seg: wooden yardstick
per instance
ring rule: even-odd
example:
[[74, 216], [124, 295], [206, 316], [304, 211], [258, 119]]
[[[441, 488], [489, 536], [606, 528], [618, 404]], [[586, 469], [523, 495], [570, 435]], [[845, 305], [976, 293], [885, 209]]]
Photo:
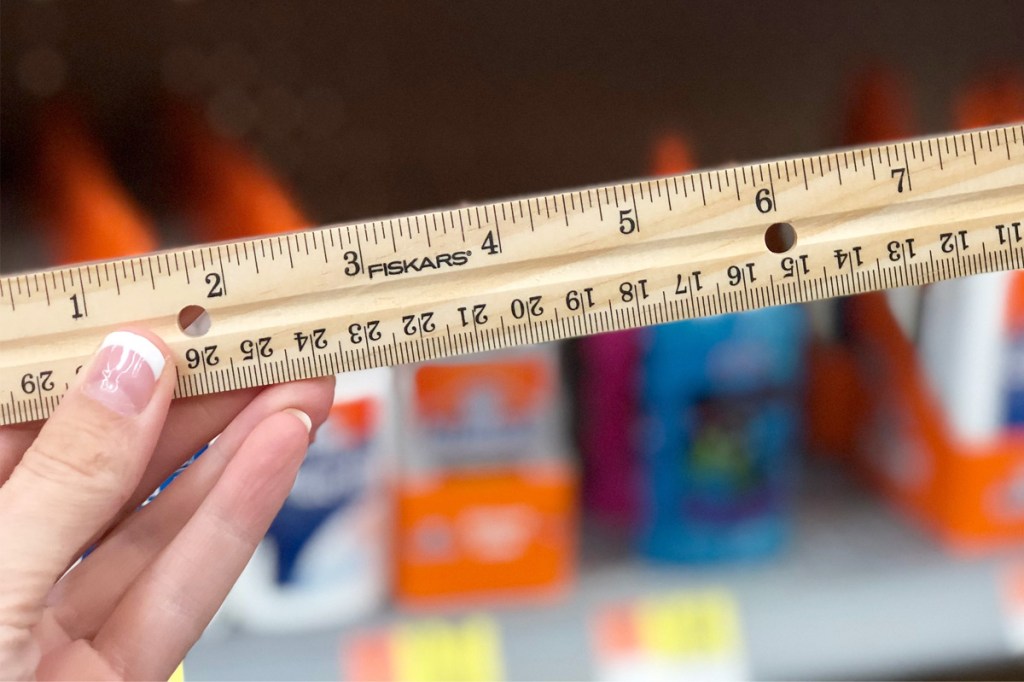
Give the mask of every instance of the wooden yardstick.
[[216, 244], [0, 278], [0, 425], [46, 418], [105, 334], [129, 322], [151, 329], [172, 347], [178, 374], [177, 397], [192, 396], [371, 367], [407, 363], [677, 320], [832, 297], [1024, 266], [1024, 125], [1013, 125], [700, 172], [291, 233], [263, 239]]

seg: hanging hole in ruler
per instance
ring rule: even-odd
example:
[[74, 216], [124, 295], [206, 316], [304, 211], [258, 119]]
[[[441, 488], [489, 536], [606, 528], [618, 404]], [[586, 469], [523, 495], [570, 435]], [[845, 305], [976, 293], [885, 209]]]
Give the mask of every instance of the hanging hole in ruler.
[[771, 224], [766, 230], [764, 236], [765, 246], [772, 252], [778, 254], [785, 253], [795, 246], [797, 238], [796, 232], [791, 223], [781, 222]]
[[192, 337], [200, 337], [204, 335], [209, 331], [212, 321], [210, 316], [207, 310], [201, 306], [195, 305], [190, 305], [181, 309], [177, 318], [177, 322], [180, 330], [186, 335]]

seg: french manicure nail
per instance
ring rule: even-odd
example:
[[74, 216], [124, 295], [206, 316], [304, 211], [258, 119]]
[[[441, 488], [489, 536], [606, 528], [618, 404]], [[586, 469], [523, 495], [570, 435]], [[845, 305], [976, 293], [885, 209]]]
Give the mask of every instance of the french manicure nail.
[[165, 366], [165, 359], [160, 349], [142, 335], [119, 330], [106, 337], [89, 368], [82, 390], [89, 396], [113, 411], [125, 415], [136, 415], [144, 409], [152, 397], [157, 380]]
[[312, 430], [312, 421], [308, 414], [300, 410], [293, 408], [288, 408], [282, 411], [288, 413], [294, 416], [302, 422], [308, 434]]

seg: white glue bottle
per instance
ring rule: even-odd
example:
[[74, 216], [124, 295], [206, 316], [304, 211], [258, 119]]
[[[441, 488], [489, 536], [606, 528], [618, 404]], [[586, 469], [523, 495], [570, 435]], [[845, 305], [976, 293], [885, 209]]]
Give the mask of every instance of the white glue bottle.
[[1019, 285], [1020, 272], [997, 272], [935, 283], [927, 288], [922, 310], [920, 352], [922, 366], [955, 436], [967, 442], [984, 442], [998, 435], [1007, 425], [1011, 399], [1021, 388], [1013, 385], [1014, 374], [1011, 370], [1015, 335], [1010, 307], [1012, 287]]
[[225, 604], [226, 616], [243, 628], [255, 632], [290, 632], [338, 626], [378, 609], [386, 597], [389, 584], [389, 479], [393, 462], [393, 390], [391, 369], [378, 369], [339, 375], [331, 415], [318, 431], [287, 500]]

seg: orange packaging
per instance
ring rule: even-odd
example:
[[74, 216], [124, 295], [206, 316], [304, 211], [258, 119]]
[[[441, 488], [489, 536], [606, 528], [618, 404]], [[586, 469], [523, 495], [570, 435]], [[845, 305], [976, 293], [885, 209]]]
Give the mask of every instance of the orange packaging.
[[576, 520], [575, 515], [576, 478], [558, 430], [560, 401], [557, 357], [552, 347], [540, 347], [404, 368], [400, 369], [401, 424], [395, 560], [396, 597], [405, 605], [415, 607], [442, 603], [547, 597], [562, 591], [572, 575], [575, 555]]
[[311, 225], [283, 184], [259, 158], [240, 143], [217, 134], [199, 114], [182, 104], [173, 104], [167, 109], [165, 132], [172, 175], [168, 184], [172, 187], [174, 204], [183, 208], [200, 241], [221, 241], [260, 236], [303, 229]]
[[45, 236], [53, 262], [62, 264], [92, 261], [147, 253], [157, 249], [158, 239], [154, 226], [118, 180], [99, 143], [74, 104], [68, 100], [54, 100], [47, 105], [40, 116], [37, 128], [36, 182], [32, 199], [32, 208], [37, 220], [46, 228]]
[[[852, 298], [849, 304], [850, 326], [857, 351], [861, 391], [871, 397], [869, 420], [863, 425], [857, 463], [870, 481], [903, 510], [936, 533], [948, 547], [959, 552], [975, 552], [1024, 541], [1024, 430], [1007, 428], [998, 436], [972, 442], [956, 435], [922, 366], [914, 346], [901, 331], [881, 293]], [[956, 124], [963, 129], [1024, 120], [1024, 78], [1007, 71], [979, 81], [967, 88], [955, 104]], [[1024, 317], [1023, 277], [1017, 276], [1009, 297], [1007, 330]]]
[[951, 549], [968, 553], [1021, 542], [1024, 538], [1024, 506], [1020, 489], [1024, 483], [1024, 431], [1010, 432], [984, 443], [964, 443], [953, 434], [918, 364], [913, 346], [900, 331], [881, 294], [869, 294], [851, 299], [848, 308], [864, 388], [873, 397], [870, 420], [865, 424], [858, 459], [862, 472], [900, 508], [935, 532]]
[[[816, 336], [809, 349], [806, 409], [807, 439], [811, 452], [828, 456], [849, 457], [856, 447], [858, 421], [863, 413], [865, 399], [858, 391], [857, 370], [852, 351], [841, 339], [835, 338], [836, 330], [830, 330], [825, 334]], [[841, 140], [844, 145], [877, 143], [910, 136], [916, 128], [914, 112], [906, 83], [899, 73], [882, 65], [875, 65], [859, 74], [852, 82], [845, 101]], [[812, 304], [829, 311], [825, 318], [833, 318], [837, 301], [823, 301]]]

